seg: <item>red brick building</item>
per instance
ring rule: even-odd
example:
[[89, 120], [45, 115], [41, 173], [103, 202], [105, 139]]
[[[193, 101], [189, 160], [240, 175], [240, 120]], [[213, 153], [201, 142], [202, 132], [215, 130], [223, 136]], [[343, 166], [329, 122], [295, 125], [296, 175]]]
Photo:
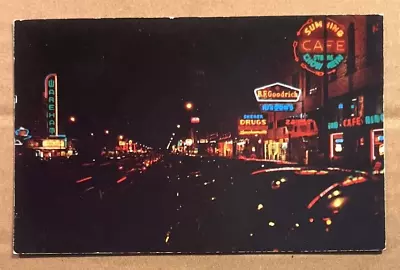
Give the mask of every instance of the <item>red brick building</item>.
[[[343, 25], [346, 30], [347, 56], [343, 63], [339, 66], [336, 73], [328, 75], [328, 116], [322, 123], [320, 111], [323, 106], [323, 78], [303, 69], [294, 59], [292, 63], [284, 63], [286, 71], [279, 80], [284, 83], [301, 89], [302, 93], [294, 112], [284, 112], [268, 113], [269, 125], [268, 139], [265, 143], [266, 158], [273, 159], [292, 160], [302, 162], [310, 161], [312, 153], [317, 153], [322, 141], [319, 137], [321, 128], [327, 128], [329, 135], [329, 157], [334, 161], [338, 161], [358, 155], [359, 161], [365, 164], [375, 159], [382, 152], [384, 140], [383, 133], [383, 52], [382, 16], [332, 16], [331, 18]], [[297, 126], [288, 126], [286, 119], [305, 119], [313, 120]]]

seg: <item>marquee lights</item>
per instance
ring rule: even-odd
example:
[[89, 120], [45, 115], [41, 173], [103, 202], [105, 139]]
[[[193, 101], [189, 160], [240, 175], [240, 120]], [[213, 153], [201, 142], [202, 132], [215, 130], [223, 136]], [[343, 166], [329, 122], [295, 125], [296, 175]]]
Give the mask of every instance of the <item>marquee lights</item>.
[[[324, 65], [325, 63], [324, 58], [325, 54], [324, 43], [324, 21], [321, 17], [317, 19], [308, 19], [301, 27], [297, 33], [297, 39], [293, 43], [293, 52], [295, 61], [299, 63], [302, 68], [319, 76], [324, 76]], [[344, 62], [347, 52], [346, 35], [345, 28], [334, 20], [327, 18], [326, 23], [327, 34], [326, 47], [327, 66], [326, 67], [328, 75], [334, 73], [340, 64]]]
[[45, 149], [65, 149], [67, 144], [66, 143], [66, 138], [62, 139], [46, 139], [42, 141], [42, 148]]

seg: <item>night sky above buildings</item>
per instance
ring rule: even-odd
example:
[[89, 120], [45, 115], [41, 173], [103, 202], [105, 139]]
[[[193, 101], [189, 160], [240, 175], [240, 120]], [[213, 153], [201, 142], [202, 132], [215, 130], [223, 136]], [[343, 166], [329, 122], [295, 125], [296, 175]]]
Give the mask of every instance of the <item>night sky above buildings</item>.
[[219, 131], [235, 131], [238, 117], [244, 113], [256, 111], [258, 107], [252, 89], [283, 79], [286, 64], [293, 63], [292, 44], [299, 27], [306, 21], [307, 17], [266, 17], [239, 19], [194, 19], [100, 20], [39, 21], [17, 24], [15, 31], [15, 93], [18, 97], [16, 112], [16, 125], [24, 125], [28, 128], [36, 120], [43, 116], [43, 103], [44, 79], [48, 73], [57, 73], [58, 77], [60, 130], [67, 125], [69, 115], [77, 116], [76, 125], [81, 133], [100, 132], [107, 129], [116, 134], [123, 134], [153, 147], [164, 147], [179, 123], [182, 127], [180, 137], [187, 136], [190, 114], [183, 108], [186, 101], [193, 102], [195, 110], [191, 113], [201, 119], [199, 127], [200, 133]]

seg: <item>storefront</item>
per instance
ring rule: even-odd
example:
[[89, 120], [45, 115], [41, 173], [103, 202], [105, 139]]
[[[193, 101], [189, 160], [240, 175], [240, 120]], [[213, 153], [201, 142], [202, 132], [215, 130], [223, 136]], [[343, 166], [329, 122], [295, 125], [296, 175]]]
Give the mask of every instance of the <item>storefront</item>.
[[238, 123], [238, 140], [235, 144], [235, 150], [237, 158], [246, 158], [261, 159], [265, 158], [265, 150], [264, 143], [267, 138], [267, 130], [268, 128], [267, 121], [262, 114], [256, 113], [251, 113], [243, 115], [239, 120]]
[[233, 156], [233, 141], [231, 140], [226, 140], [228, 141], [224, 141], [218, 142], [218, 155], [222, 157], [232, 158]]
[[383, 126], [384, 118], [381, 100], [375, 95], [366, 96], [361, 94], [357, 96], [345, 97], [335, 104], [338, 107], [335, 115], [335, 121], [328, 122], [329, 138], [329, 155], [334, 165], [335, 164], [355, 166], [362, 168], [369, 168], [375, 161], [384, 159], [384, 135]]
[[287, 130], [288, 129], [284, 126], [280, 127], [279, 127], [275, 130], [273, 135], [268, 137], [264, 142], [264, 151], [265, 155], [264, 158], [268, 160], [274, 160], [287, 161], [288, 159], [288, 152], [289, 138]]

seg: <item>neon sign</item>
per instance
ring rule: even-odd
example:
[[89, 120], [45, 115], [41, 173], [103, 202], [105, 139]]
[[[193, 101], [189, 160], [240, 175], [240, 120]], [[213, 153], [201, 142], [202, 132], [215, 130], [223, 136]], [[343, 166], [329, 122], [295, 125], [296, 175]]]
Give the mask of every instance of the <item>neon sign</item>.
[[329, 123], [328, 124], [328, 130], [337, 129], [338, 129], [339, 125], [338, 122], [331, 122]]
[[265, 135], [267, 134], [267, 130], [241, 130], [240, 132], [239, 130], [239, 135]]
[[200, 123], [200, 118], [198, 117], [192, 117], [191, 119], [191, 123], [194, 124], [196, 124]]
[[260, 116], [255, 115], [257, 116], [251, 115], [255, 117], [243, 117], [243, 119], [239, 119], [238, 124], [238, 131], [239, 135], [260, 135], [267, 134], [267, 126], [268, 124], [267, 119], [260, 118]]
[[344, 127], [348, 127], [361, 126], [364, 122], [362, 118], [360, 117], [352, 117], [354, 118], [344, 119], [343, 121], [343, 125]]
[[42, 148], [45, 149], [65, 149], [66, 147], [66, 139], [46, 139], [42, 141]]
[[372, 124], [376, 124], [383, 123], [383, 117], [384, 119], [383, 114], [375, 114], [377, 115], [367, 116], [365, 118], [365, 124], [369, 125]]
[[262, 119], [264, 118], [263, 115], [259, 114], [245, 114], [243, 117], [243, 119]]
[[298, 102], [300, 97], [301, 89], [280, 83], [275, 83], [268, 85], [257, 88], [253, 91], [258, 102], [271, 103], [289, 103]]
[[[318, 76], [324, 76], [324, 63], [325, 65], [324, 56], [325, 51], [324, 48], [324, 20], [322, 19], [310, 19], [300, 27], [297, 33], [297, 39], [293, 44], [293, 50], [295, 61], [299, 63], [302, 68], [315, 74]], [[340, 64], [342, 64], [346, 56], [347, 51], [345, 29], [342, 25], [327, 17], [326, 22], [327, 35], [326, 46], [327, 67], [326, 68], [328, 74], [334, 73]]]
[[[350, 118], [348, 119], [344, 119], [340, 126], [343, 127], [350, 127], [366, 125], [378, 124], [383, 123], [384, 119], [384, 118], [383, 114], [377, 114], [375, 115], [369, 116], [365, 116], [365, 118], [357, 117]], [[336, 121], [328, 123], [328, 130], [334, 130], [339, 128], [339, 122]]]
[[293, 112], [295, 108], [294, 104], [261, 104], [260, 106], [260, 110], [263, 112]]
[[266, 119], [250, 120], [240, 119], [239, 121], [239, 125], [242, 126], [265, 126], [267, 125], [267, 121]]
[[21, 127], [16, 130], [15, 131], [15, 135], [19, 137], [21, 137], [24, 139], [22, 140], [27, 140], [33, 137], [30, 134], [29, 136], [30, 131], [28, 129]]
[[58, 100], [57, 87], [57, 75], [55, 74], [49, 74], [45, 79], [45, 91], [44, 96], [46, 100], [47, 104], [47, 130], [49, 135], [52, 136], [58, 136], [58, 103], [57, 98]]

